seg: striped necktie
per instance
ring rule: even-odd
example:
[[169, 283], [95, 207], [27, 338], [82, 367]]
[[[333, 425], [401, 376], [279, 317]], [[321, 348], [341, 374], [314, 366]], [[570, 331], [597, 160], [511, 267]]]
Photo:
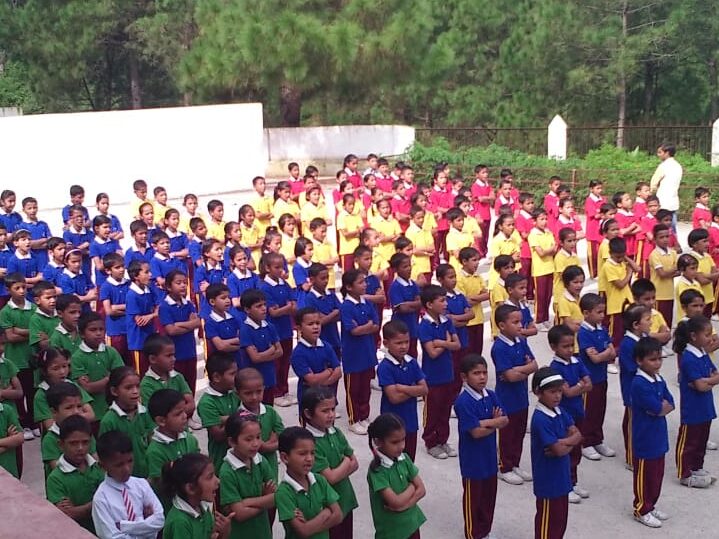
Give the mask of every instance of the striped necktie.
[[130, 498], [128, 490], [124, 487], [122, 491], [122, 496], [124, 504], [127, 514], [128, 521], [134, 521], [136, 517], [132, 506], [132, 502]]

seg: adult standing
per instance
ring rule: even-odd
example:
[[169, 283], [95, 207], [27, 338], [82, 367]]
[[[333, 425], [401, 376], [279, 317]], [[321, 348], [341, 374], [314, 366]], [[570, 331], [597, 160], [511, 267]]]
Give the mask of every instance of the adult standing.
[[678, 193], [683, 173], [682, 166], [678, 163], [674, 157], [676, 150], [675, 146], [670, 143], [664, 143], [658, 147], [656, 154], [661, 161], [654, 173], [651, 179], [650, 186], [652, 192], [656, 192], [661, 208], [671, 211], [673, 216], [673, 228], [676, 233], [677, 215], [680, 206]]

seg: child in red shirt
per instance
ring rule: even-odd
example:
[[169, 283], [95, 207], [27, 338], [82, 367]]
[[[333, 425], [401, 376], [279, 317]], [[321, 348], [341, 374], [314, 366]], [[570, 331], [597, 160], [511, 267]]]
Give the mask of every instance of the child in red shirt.
[[550, 177], [548, 185], [549, 189], [543, 200], [543, 207], [547, 214], [549, 228], [553, 230], [558, 214], [558, 191], [561, 184], [561, 179], [557, 176]]
[[633, 208], [633, 212], [638, 222], [647, 214], [647, 200], [651, 193], [650, 187], [648, 183], [643, 181], [641, 181], [636, 184], [635, 193], [635, 199]]
[[518, 200], [520, 194], [517, 188], [513, 184], [513, 174], [511, 170], [507, 168], [505, 168], [500, 171], [500, 180], [507, 180], [512, 183], [512, 187], [510, 193], [511, 197]]
[[646, 199], [646, 208], [647, 212], [639, 221], [640, 227], [640, 231], [637, 235], [637, 252], [636, 261], [640, 268], [639, 276], [643, 278], [650, 278], [649, 258], [655, 247], [653, 239], [653, 230], [655, 225], [659, 223], [656, 216], [660, 208], [659, 198], [654, 195], [649, 195]]
[[712, 222], [712, 214], [709, 208], [710, 197], [710, 193], [709, 189], [702, 187], [697, 187], [695, 190], [695, 207], [692, 213], [692, 221], [693, 229], [703, 228], [708, 229]]
[[410, 215], [409, 216], [411, 205], [409, 199], [405, 196], [406, 191], [404, 182], [400, 180], [393, 183], [393, 196], [390, 202], [392, 213], [399, 223], [403, 234], [406, 231], [409, 225]]
[[489, 231], [491, 219], [491, 209], [494, 202], [494, 195], [493, 190], [489, 182], [489, 170], [487, 166], [482, 164], [477, 164], [474, 169], [475, 175], [475, 181], [472, 185], [471, 190], [474, 212], [474, 216], [477, 220], [482, 231], [482, 237], [480, 243], [480, 257], [486, 257], [488, 250]]
[[376, 186], [380, 188], [383, 192], [387, 193], [391, 193], [392, 188], [393, 180], [389, 173], [389, 164], [386, 158], [380, 158], [377, 162], [378, 169], [375, 175], [377, 179], [376, 180]]
[[344, 157], [343, 163], [343, 168], [347, 176], [347, 180], [349, 180], [356, 189], [362, 187], [362, 177], [358, 171], [358, 157], [353, 154], [349, 154]]
[[559, 231], [563, 228], [569, 228], [575, 231], [576, 235], [576, 240], [580, 240], [586, 238], [580, 221], [575, 216], [574, 201], [570, 198], [560, 198], [558, 202], [558, 215], [553, 232], [558, 246], [559, 244]]
[[404, 195], [408, 201], [416, 191], [417, 193], [417, 186], [414, 180], [414, 172], [413, 168], [409, 165], [404, 165], [401, 170], [400, 174], [400, 178], [404, 185], [405, 191]]
[[620, 229], [620, 236], [625, 240], [627, 256], [633, 259], [635, 257], [637, 248], [636, 239], [636, 235], [640, 230], [639, 224], [632, 210], [633, 204], [630, 195], [625, 192], [621, 191], [613, 194], [612, 201], [617, 209], [615, 217]]
[[436, 256], [448, 259], [448, 255], [446, 251], [446, 238], [449, 228], [448, 222], [445, 216], [446, 212], [454, 206], [452, 195], [447, 189], [447, 176], [444, 170], [436, 169], [434, 175], [434, 184], [429, 198], [431, 211], [438, 216], [437, 223], [437, 235], [435, 238], [435, 248]]
[[588, 262], [590, 277], [597, 278], [597, 258], [599, 246], [603, 238], [600, 232], [600, 223], [602, 216], [600, 210], [601, 206], [605, 203], [605, 199], [602, 195], [603, 189], [603, 182], [599, 180], [591, 180], [589, 183], [589, 194], [585, 200], [586, 234], [586, 238], [588, 242]]
[[516, 198], [512, 197], [511, 193], [512, 189], [512, 185], [511, 180], [503, 179], [500, 182], [497, 196], [494, 205], [495, 216], [500, 214], [499, 210], [502, 206], [509, 205], [515, 214], [518, 209], [518, 202]]
[[527, 278], [527, 289], [526, 300], [534, 300], [534, 281], [531, 277], [531, 251], [527, 239], [530, 232], [535, 226], [535, 222], [533, 215], [535, 208], [535, 201], [534, 196], [530, 193], [523, 192], [519, 196], [519, 205], [520, 209], [515, 219], [515, 228], [522, 238], [522, 242], [520, 248], [520, 259], [521, 265], [518, 273]]

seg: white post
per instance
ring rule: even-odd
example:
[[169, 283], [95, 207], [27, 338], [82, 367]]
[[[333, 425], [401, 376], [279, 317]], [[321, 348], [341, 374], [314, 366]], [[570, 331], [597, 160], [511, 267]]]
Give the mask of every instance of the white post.
[[711, 155], [711, 159], [710, 159], [712, 167], [719, 167], [719, 118], [713, 124], [712, 132]]
[[555, 115], [548, 127], [547, 154], [549, 158], [559, 160], [565, 160], [567, 156], [567, 124], [560, 115]]

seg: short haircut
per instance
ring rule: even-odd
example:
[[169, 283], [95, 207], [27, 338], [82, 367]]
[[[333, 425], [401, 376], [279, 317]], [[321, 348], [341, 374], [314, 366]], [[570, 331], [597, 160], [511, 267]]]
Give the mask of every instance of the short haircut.
[[560, 229], [558, 236], [560, 243], [564, 242], [565, 241], [571, 236], [576, 236], [576, 231], [573, 229], [568, 227], [564, 227]]
[[626, 245], [626, 241], [622, 238], [617, 237], [613, 238], [609, 241], [609, 252], [612, 254], [619, 254], [626, 253], [627, 249]]
[[166, 190], [164, 187], [160, 186], [156, 186], [153, 190], [154, 197], [163, 192], [166, 192]]
[[409, 261], [410, 257], [403, 253], [396, 253], [391, 256], [389, 263], [392, 269], [396, 271], [402, 264]]
[[323, 264], [317, 263], [312, 263], [307, 270], [308, 276], [311, 278], [315, 278], [320, 275], [324, 271], [329, 271], [327, 267]]
[[702, 240], [707, 240], [709, 237], [709, 231], [704, 228], [699, 228], [691, 231], [688, 235], [687, 241], [689, 246], [692, 247], [698, 242]]
[[94, 322], [101, 322], [105, 327], [105, 319], [98, 312], [91, 312], [83, 314], [78, 321], [78, 331], [82, 335], [89, 325]]
[[669, 154], [670, 157], [674, 157], [676, 152], [676, 148], [674, 144], [667, 142], [663, 142], [658, 148], [665, 152]]
[[391, 339], [399, 335], [409, 334], [409, 329], [405, 322], [401, 320], [391, 320], [384, 324], [382, 331], [382, 335], [383, 339]]
[[551, 346], [557, 346], [561, 341], [562, 337], [570, 337], [574, 339], [575, 334], [567, 325], [563, 324], [559, 324], [554, 326], [550, 328], [547, 336], [548, 342]]
[[420, 293], [420, 298], [422, 306], [426, 307], [426, 305], [434, 301], [440, 297], [446, 297], [446, 293], [445, 289], [437, 285], [430, 285], [425, 286]]
[[[62, 246], [66, 246], [66, 243], [64, 239], [59, 237], [52, 237], [47, 240], [47, 245], [46, 243], [47, 250], [52, 251], [56, 249], [58, 247], [62, 245]], [[4, 225], [3, 224], [3, 229], [5, 229]]]
[[69, 193], [71, 197], [75, 196], [84, 195], [85, 191], [83, 187], [79, 185], [75, 184], [76, 185], [71, 185], [69, 192]]
[[215, 373], [221, 375], [232, 367], [235, 363], [235, 357], [231, 354], [216, 352], [210, 356], [206, 363], [206, 369], [210, 380]]
[[33, 294], [36, 298], [41, 296], [45, 292], [51, 290], [55, 291], [55, 285], [48, 281], [43, 280], [36, 283], [33, 288]]
[[457, 207], [452, 207], [454, 208], [449, 209], [445, 215], [447, 220], [451, 222], [456, 220], [460, 218], [464, 219], [466, 217], [463, 211]]
[[189, 223], [190, 229], [193, 233], [198, 229], [200, 225], [205, 225], [204, 221], [202, 218], [198, 217], [194, 217], [192, 218], [191, 218]]
[[[82, 302], [80, 300], [75, 294], [59, 294], [56, 299], [56, 310], [59, 312], [63, 312], [72, 305], [81, 305]], [[7, 283], [7, 276], [6, 278], [6, 285]]]
[[622, 314], [622, 319], [624, 326], [625, 331], [631, 331], [634, 324], [640, 321], [643, 316], [651, 311], [642, 305], [634, 303], [626, 307]]
[[652, 281], [648, 279], [644, 278], [640, 278], [633, 282], [631, 286], [631, 291], [634, 298], [637, 299], [646, 294], [652, 292], [656, 292], [656, 288]]
[[446, 276], [452, 271], [455, 271], [454, 267], [450, 264], [444, 263], [445, 264], [440, 264], [436, 267], [435, 272], [438, 279], [442, 279]]
[[[303, 321], [305, 316], [316, 314], [320, 314], [320, 312], [317, 308], [313, 307], [303, 307], [296, 312], [294, 317], [295, 323], [297, 326], [301, 325]], [[299, 327], [298, 330], [299, 332]]]
[[115, 455], [120, 454], [124, 455], [133, 453], [133, 446], [130, 437], [124, 432], [117, 430], [112, 430], [106, 432], [99, 436], [96, 443], [96, 448], [98, 456], [102, 461], [110, 458]]
[[254, 289], [248, 289], [241, 294], [240, 301], [241, 308], [246, 310], [250, 308], [254, 305], [263, 301], [266, 301], [266, 297], [264, 293], [260, 290]]
[[461, 373], [467, 374], [468, 373], [477, 366], [480, 365], [487, 367], [487, 362], [485, 358], [479, 354], [474, 353], [470, 353], [463, 357], [460, 361], [460, 369]]
[[168, 336], [154, 333], [147, 337], [143, 345], [143, 353], [147, 356], [154, 356], [160, 353], [164, 347], [174, 345], [174, 341]]
[[321, 218], [318, 217], [311, 220], [309, 224], [310, 231], [313, 231], [323, 226], [327, 226], [325, 219]]
[[655, 338], [649, 337], [641, 337], [634, 346], [632, 355], [634, 360], [638, 361], [652, 354], [662, 354], [662, 343]]
[[528, 281], [528, 278], [518, 272], [514, 272], [507, 276], [505, 280], [505, 289], [509, 290], [515, 287], [520, 283]]
[[542, 215], [546, 216], [548, 215], [546, 211], [542, 207], [535, 209], [533, 213], [532, 212], [532, 217], [535, 221], [536, 220]]
[[147, 189], [147, 184], [144, 180], [140, 179], [133, 181], [133, 190], [136, 191], [143, 189]]
[[498, 272], [503, 269], [515, 265], [514, 259], [509, 255], [499, 255], [493, 260], [493, 265], [494, 269]]
[[656, 220], [661, 221], [667, 218], [672, 218], [673, 214], [673, 212], [669, 210], [663, 209], [659, 209], [656, 215]]
[[164, 388], [153, 393], [149, 400], [147, 405], [150, 416], [154, 421], [156, 417], [166, 417], [170, 412], [174, 408], [180, 403], [184, 403], [185, 399], [184, 395], [175, 389]]
[[107, 272], [113, 267], [120, 265], [124, 266], [124, 260], [123, 256], [117, 253], [109, 253], [104, 255], [102, 259], [103, 267]]
[[63, 440], [67, 439], [73, 432], [81, 432], [85, 433], [89, 436], [92, 436], [92, 428], [89, 422], [83, 416], [76, 414], [68, 417], [61, 422], [59, 426], [59, 438]]
[[370, 254], [372, 253], [372, 249], [364, 245], [360, 245], [354, 250], [353, 255], [355, 259], [357, 259], [369, 253]]
[[465, 247], [460, 250], [458, 254], [458, 258], [461, 263], [470, 259], [474, 257], [479, 258], [479, 251], [473, 247]]
[[222, 201], [215, 199], [209, 201], [207, 205], [208, 211], [208, 212], [212, 212], [216, 209], [220, 207], [224, 207]]
[[52, 385], [46, 390], [46, 397], [47, 403], [51, 410], [55, 410], [57, 411], [62, 404], [67, 398], [74, 397], [81, 398], [81, 392], [78, 386], [70, 382], [63, 381]]
[[13, 240], [17, 240], [27, 238], [31, 238], [31, 235], [29, 231], [23, 228], [16, 230], [13, 234]]
[[[14, 285], [19, 283], [26, 284], [25, 278], [22, 274], [18, 272], [14, 272], [9, 274], [5, 276], [4, 281], [7, 288], [10, 289]], [[72, 295], [75, 297], [77, 296]]]
[[314, 442], [314, 437], [312, 433], [303, 427], [287, 427], [279, 436], [278, 443], [278, 449], [280, 453], [288, 453], [292, 451], [300, 440], [308, 440]]
[[[411, 240], [405, 236], [401, 235], [394, 241], [394, 245], [395, 251], [400, 251], [404, 249], [413, 245]], [[391, 266], [391, 260], [390, 263]]]
[[23, 199], [21, 203], [22, 207], [24, 207], [29, 204], [32, 203], [36, 204], [37, 206], [37, 199], [33, 197], [27, 197]]
[[513, 305], [502, 304], [497, 307], [494, 314], [495, 324], [499, 325], [499, 323], [505, 322], [512, 313], [521, 313], [520, 309]]
[[145, 222], [140, 220], [135, 220], [130, 223], [130, 232], [132, 236], [133, 236], [139, 232], [147, 232], [148, 228]]
[[151, 237], [151, 243], [155, 243], [155, 244], [162, 240], [168, 240], [169, 242], [169, 238], [168, 234], [163, 231], [159, 230], [158, 231], [154, 231]]
[[587, 293], [582, 296], [579, 303], [580, 309], [582, 312], [593, 311], [597, 306], [606, 304], [605, 299], [595, 293]]
[[703, 294], [699, 291], [695, 289], [687, 289], [680, 294], [679, 299], [680, 305], [686, 307], [694, 301], [698, 299], [704, 300]]
[[264, 380], [262, 375], [258, 369], [251, 367], [246, 367], [238, 370], [235, 376], [235, 388], [239, 390], [242, 388], [244, 384], [252, 380], [258, 380], [264, 384]]
[[205, 296], [208, 301], [216, 299], [220, 294], [225, 293], [229, 293], [229, 288], [225, 284], [221, 283], [213, 283], [208, 286], [205, 292]]
[[686, 270], [688, 268], [694, 266], [698, 266], [698, 261], [692, 254], [684, 253], [678, 257], [677, 262], [677, 270], [681, 272]]
[[580, 276], [586, 277], [584, 271], [580, 266], [574, 265], [570, 265], [565, 268], [560, 276], [565, 287], [567, 287], [572, 281]]
[[98, 215], [93, 218], [92, 225], [93, 229], [100, 226], [105, 224], [110, 225], [111, 225], [112, 221], [111, 220], [108, 216], [104, 215]]
[[661, 223], [654, 225], [653, 230], [653, 235], [655, 236], [661, 232], [671, 232], [671, 231], [670, 227]]
[[134, 281], [139, 275], [142, 269], [143, 265], [148, 265], [147, 261], [141, 260], [132, 260], [127, 268], [127, 272], [130, 279]]

